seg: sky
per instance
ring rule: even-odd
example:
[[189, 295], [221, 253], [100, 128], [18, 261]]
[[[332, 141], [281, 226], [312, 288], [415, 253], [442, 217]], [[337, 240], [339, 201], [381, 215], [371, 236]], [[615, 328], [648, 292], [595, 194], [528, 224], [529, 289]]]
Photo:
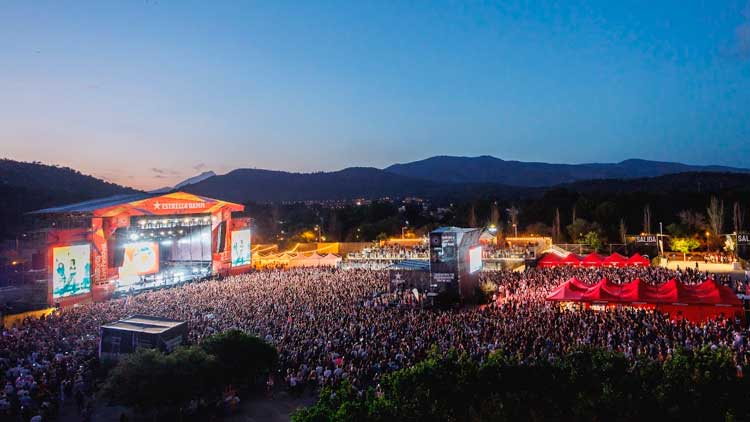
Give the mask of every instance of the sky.
[[259, 168], [298, 171], [336, 170], [350, 166], [382, 167], [439, 155], [491, 155], [505, 159], [562, 163], [615, 162], [630, 158], [750, 167], [750, 4], [747, 0], [573, 1], [324, 1], [50, 1], [6, 0], [0, 3], [0, 157], [68, 166], [120, 184], [148, 189], [166, 186], [209, 169], [221, 174], [236, 168]]

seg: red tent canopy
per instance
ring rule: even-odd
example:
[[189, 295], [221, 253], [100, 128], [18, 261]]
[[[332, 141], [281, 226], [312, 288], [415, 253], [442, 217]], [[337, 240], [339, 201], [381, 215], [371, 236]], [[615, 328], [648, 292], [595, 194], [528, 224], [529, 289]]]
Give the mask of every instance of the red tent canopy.
[[730, 288], [716, 284], [714, 280], [709, 279], [698, 285], [685, 285], [678, 282], [678, 302], [687, 304], [716, 305], [741, 306], [742, 302], [737, 297], [735, 293]]
[[625, 266], [627, 262], [627, 258], [615, 252], [603, 259], [603, 265], [613, 267], [621, 267]]
[[555, 267], [560, 265], [561, 259], [560, 257], [553, 253], [547, 253], [537, 262], [538, 266], [542, 268]]
[[673, 303], [678, 301], [678, 291], [676, 279], [670, 279], [670, 280], [657, 286], [651, 285], [647, 283], [640, 282], [639, 292], [639, 300], [650, 303]]
[[648, 266], [650, 265], [650, 261], [648, 259], [637, 253], [636, 253], [630, 257], [627, 261], [627, 265], [632, 266]]
[[582, 266], [593, 267], [597, 267], [601, 266], [603, 262], [603, 258], [598, 254], [596, 252], [592, 252], [582, 259], [581, 264]]
[[546, 300], [559, 301], [580, 301], [582, 296], [590, 287], [574, 277], [555, 288], [546, 298]]
[[576, 266], [580, 265], [580, 258], [576, 255], [570, 252], [567, 256], [560, 261], [560, 264], [565, 265], [572, 265]]
[[639, 292], [640, 280], [635, 281], [619, 285], [613, 283], [606, 279], [603, 279], [591, 288], [582, 296], [582, 300], [593, 302], [599, 301], [625, 303], [639, 302]]

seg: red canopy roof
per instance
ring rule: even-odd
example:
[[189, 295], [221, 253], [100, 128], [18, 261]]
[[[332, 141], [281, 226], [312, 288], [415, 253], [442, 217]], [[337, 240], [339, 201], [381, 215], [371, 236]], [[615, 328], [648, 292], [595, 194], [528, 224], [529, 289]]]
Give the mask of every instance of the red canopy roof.
[[560, 265], [561, 259], [560, 257], [553, 253], [547, 253], [537, 262], [538, 266], [543, 268], [550, 267], [554, 267]]
[[627, 258], [615, 252], [603, 259], [602, 264], [606, 266], [622, 267], [626, 265], [627, 261]]
[[634, 266], [648, 266], [650, 265], [650, 261], [648, 259], [637, 253], [636, 253], [630, 257], [627, 261], [627, 265]]
[[547, 296], [547, 300], [620, 303], [678, 304], [712, 306], [728, 306], [739, 307], [743, 304], [729, 287], [717, 285], [713, 280], [708, 280], [698, 285], [687, 285], [679, 283], [672, 279], [667, 282], [657, 286], [646, 284], [639, 279], [623, 284], [614, 284], [605, 278], [591, 287], [574, 278], [571, 279], [560, 285]]
[[596, 267], [601, 266], [603, 262], [603, 258], [598, 254], [596, 252], [592, 252], [582, 259], [581, 264], [581, 265], [586, 266]]
[[572, 253], [570, 253], [559, 262], [563, 265], [576, 265], [576, 266], [580, 264], [580, 258], [576, 255]]
[[583, 295], [590, 287], [574, 277], [555, 288], [546, 298], [547, 300], [560, 301], [580, 301]]

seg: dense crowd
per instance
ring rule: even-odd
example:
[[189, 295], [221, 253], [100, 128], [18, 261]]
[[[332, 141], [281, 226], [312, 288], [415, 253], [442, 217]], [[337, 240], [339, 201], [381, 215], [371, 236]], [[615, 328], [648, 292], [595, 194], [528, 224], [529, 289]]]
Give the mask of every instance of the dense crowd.
[[366, 270], [304, 269], [264, 271], [141, 294], [125, 298], [64, 309], [44, 319], [26, 321], [22, 326], [3, 331], [0, 342], [0, 418], [14, 414], [24, 422], [36, 415], [51, 416], [61, 404], [75, 403], [84, 414], [95, 387], [93, 380], [97, 367], [98, 328], [103, 324], [133, 314], [147, 314], [188, 321], [190, 341], [194, 343], [214, 333], [237, 327], [260, 337], [277, 347], [280, 356], [279, 371], [268, 383], [301, 392], [347, 380], [358, 389], [377, 384], [383, 374], [414, 364], [425, 357], [434, 346], [439, 350], [458, 349], [481, 361], [498, 348], [528, 361], [555, 359], [573, 348], [587, 345], [618, 351], [630, 356], [666, 360], [676, 348], [725, 347], [733, 351], [739, 372], [748, 365], [747, 332], [736, 320], [722, 318], [701, 324], [672, 320], [657, 312], [622, 308], [605, 311], [566, 310], [543, 299], [550, 290], [574, 275], [591, 284], [604, 277], [623, 282], [637, 277], [655, 284], [674, 277], [692, 284], [707, 276], [692, 270], [677, 271], [655, 268], [586, 269], [582, 268], [531, 269], [525, 272], [484, 272], [482, 278], [498, 287], [497, 301], [489, 305], [446, 310], [427, 309], [411, 291], [387, 293], [387, 272]]

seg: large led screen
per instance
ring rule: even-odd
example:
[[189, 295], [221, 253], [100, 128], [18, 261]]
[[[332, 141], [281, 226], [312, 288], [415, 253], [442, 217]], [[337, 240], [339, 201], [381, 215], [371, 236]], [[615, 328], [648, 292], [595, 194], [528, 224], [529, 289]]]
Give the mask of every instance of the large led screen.
[[67, 297], [91, 292], [90, 263], [90, 245], [86, 244], [84, 245], [78, 245], [53, 248], [53, 298]]
[[473, 273], [481, 269], [483, 264], [482, 257], [482, 246], [477, 246], [469, 249], [469, 273]]
[[247, 265], [251, 264], [251, 230], [247, 229], [243, 230], [233, 231], [231, 237], [232, 244], [231, 251], [231, 259], [232, 267]]
[[124, 250], [123, 263], [119, 270], [120, 277], [129, 276], [140, 276], [154, 274], [159, 272], [159, 245], [155, 242], [147, 242], [139, 242], [129, 243], [124, 246]]

